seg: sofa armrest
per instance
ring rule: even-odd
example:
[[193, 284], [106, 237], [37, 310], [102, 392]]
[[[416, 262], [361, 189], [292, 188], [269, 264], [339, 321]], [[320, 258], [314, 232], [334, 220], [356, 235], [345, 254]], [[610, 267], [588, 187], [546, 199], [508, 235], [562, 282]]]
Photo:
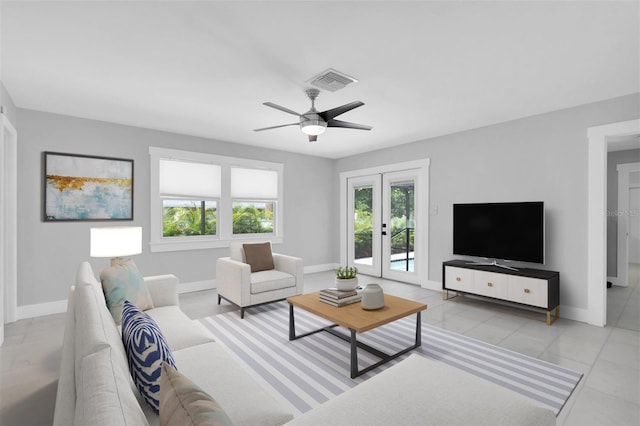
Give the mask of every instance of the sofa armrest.
[[281, 254], [273, 253], [274, 266], [276, 270], [288, 273], [295, 277], [297, 290], [297, 294], [302, 294], [303, 290], [303, 277], [304, 275], [303, 270], [304, 270], [302, 258]]
[[169, 306], [179, 306], [178, 293], [178, 278], [172, 274], [167, 274], [165, 275], [150, 276], [144, 277], [144, 281], [147, 285], [153, 301], [154, 307]]
[[218, 258], [216, 262], [216, 288], [219, 295], [236, 304], [242, 306], [250, 301], [250, 294], [251, 272], [250, 265], [245, 263], [234, 260], [228, 257]]

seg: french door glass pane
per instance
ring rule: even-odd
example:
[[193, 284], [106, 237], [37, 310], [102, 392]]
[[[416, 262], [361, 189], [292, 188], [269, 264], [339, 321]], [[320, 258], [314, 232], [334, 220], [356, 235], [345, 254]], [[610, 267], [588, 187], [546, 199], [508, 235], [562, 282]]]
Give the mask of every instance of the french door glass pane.
[[408, 181], [398, 182], [391, 183], [390, 192], [390, 230], [391, 234], [390, 239], [391, 248], [390, 253], [390, 269], [398, 271], [414, 272], [414, 236], [415, 187], [412, 179]]
[[363, 186], [365, 187], [354, 188], [354, 255], [354, 263], [364, 265], [373, 265], [373, 186]]

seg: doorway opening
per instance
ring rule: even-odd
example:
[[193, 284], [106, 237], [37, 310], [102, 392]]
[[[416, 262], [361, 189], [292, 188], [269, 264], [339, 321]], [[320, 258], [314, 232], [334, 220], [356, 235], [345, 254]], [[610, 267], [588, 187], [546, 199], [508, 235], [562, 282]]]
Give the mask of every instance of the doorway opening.
[[606, 248], [606, 194], [607, 148], [609, 144], [623, 143], [624, 138], [629, 136], [640, 135], [640, 118], [623, 122], [588, 128], [588, 174], [587, 249], [587, 322], [592, 325], [605, 326], [607, 321]]

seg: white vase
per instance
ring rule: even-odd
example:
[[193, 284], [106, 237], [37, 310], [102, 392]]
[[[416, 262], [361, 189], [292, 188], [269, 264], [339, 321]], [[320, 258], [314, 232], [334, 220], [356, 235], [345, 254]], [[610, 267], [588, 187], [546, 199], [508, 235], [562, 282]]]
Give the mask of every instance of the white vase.
[[378, 284], [372, 283], [374, 284], [368, 284], [362, 292], [361, 307], [366, 310], [375, 310], [384, 307], [384, 295], [382, 287]]
[[356, 277], [348, 279], [341, 279], [336, 277], [335, 282], [336, 288], [340, 291], [351, 291], [356, 289], [358, 285], [358, 278]]

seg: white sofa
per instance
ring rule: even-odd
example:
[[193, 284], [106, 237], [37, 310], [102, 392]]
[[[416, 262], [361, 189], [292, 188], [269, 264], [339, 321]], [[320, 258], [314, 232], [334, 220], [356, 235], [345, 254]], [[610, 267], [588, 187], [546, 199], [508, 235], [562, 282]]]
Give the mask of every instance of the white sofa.
[[406, 359], [353, 388], [289, 422], [286, 426], [377, 425], [556, 425], [556, 419], [553, 412], [514, 392], [443, 363], [413, 354]]
[[[513, 392], [442, 363], [414, 355], [333, 399], [294, 419], [288, 408], [264, 390], [236, 360], [196, 321], [190, 320], [178, 307], [177, 278], [172, 275], [145, 278], [155, 307], [147, 312], [159, 325], [170, 347], [178, 369], [215, 399], [235, 425], [392, 425], [444, 425], [483, 424], [556, 425], [553, 412]], [[88, 263], [84, 261], [79, 267], [75, 284], [70, 291], [54, 420], [54, 425], [135, 425], [158, 424], [159, 418], [142, 399], [131, 379], [119, 330], [107, 308], [101, 287]]]
[[[89, 263], [84, 262], [79, 265], [75, 284], [70, 289], [54, 418], [54, 425], [136, 425], [159, 424], [159, 418], [142, 399], [130, 376], [124, 348], [119, 330], [107, 308], [101, 286], [95, 276]], [[171, 275], [144, 277], [154, 302], [154, 308], [146, 311], [158, 324], [172, 351], [178, 370], [212, 396], [222, 407], [234, 424], [255, 425], [280, 425], [293, 418], [291, 412], [263, 389], [249, 374], [199, 323], [188, 318], [178, 307], [177, 277]]]

